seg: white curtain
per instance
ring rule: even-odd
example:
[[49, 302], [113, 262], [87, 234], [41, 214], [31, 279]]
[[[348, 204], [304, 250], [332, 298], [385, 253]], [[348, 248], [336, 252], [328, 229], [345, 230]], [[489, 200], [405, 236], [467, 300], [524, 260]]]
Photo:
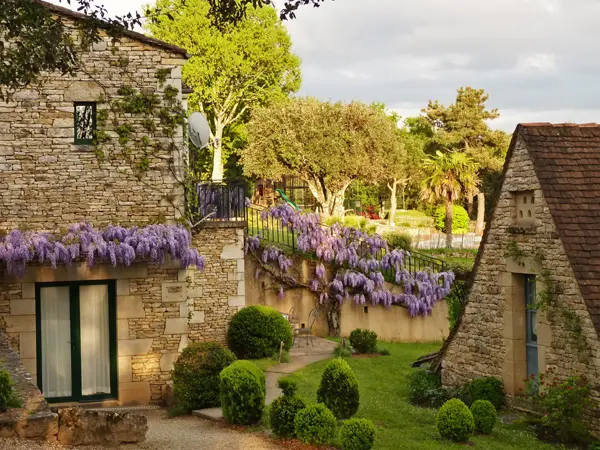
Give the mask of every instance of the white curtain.
[[42, 351], [42, 388], [44, 396], [48, 398], [65, 397], [70, 397], [72, 393], [71, 366], [70, 307], [69, 287], [45, 287], [40, 289], [41, 301], [41, 329]]
[[89, 285], [80, 287], [80, 316], [82, 392], [84, 396], [103, 393], [110, 393], [110, 359], [109, 336], [108, 289], [107, 285]]

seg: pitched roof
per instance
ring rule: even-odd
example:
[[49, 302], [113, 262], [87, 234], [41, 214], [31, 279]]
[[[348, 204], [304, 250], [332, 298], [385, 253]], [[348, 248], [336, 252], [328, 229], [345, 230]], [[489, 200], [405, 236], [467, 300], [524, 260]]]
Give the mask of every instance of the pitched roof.
[[[123, 30], [123, 35], [128, 37], [148, 44], [153, 46], [162, 48], [181, 55], [187, 58], [190, 56], [185, 49], [168, 43], [161, 40], [150, 37], [140, 33], [129, 30]], [[88, 18], [90, 17], [67, 8], [55, 5], [42, 0], [34, 0], [39, 3], [51, 11], [57, 14], [79, 20]], [[106, 27], [110, 26], [107, 22]]]
[[526, 124], [517, 126], [517, 132], [524, 140], [559, 235], [574, 272], [589, 313], [597, 331], [600, 335], [600, 124]]

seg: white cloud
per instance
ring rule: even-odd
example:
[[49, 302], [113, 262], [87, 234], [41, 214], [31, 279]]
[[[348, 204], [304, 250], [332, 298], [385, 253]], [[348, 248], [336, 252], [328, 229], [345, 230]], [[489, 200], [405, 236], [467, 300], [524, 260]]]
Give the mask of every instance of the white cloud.
[[557, 57], [553, 54], [533, 54], [529, 55], [523, 55], [519, 57], [515, 70], [528, 72], [532, 71], [545, 72], [554, 72], [557, 68]]

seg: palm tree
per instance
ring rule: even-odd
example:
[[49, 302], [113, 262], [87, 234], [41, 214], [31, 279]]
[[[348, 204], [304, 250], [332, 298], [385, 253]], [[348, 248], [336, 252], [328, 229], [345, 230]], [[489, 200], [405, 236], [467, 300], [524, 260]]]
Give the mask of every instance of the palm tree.
[[423, 165], [426, 177], [422, 185], [422, 199], [432, 202], [441, 200], [445, 202], [446, 210], [445, 222], [446, 240], [446, 248], [452, 248], [452, 241], [453, 203], [462, 196], [476, 191], [479, 181], [477, 175], [477, 165], [469, 156], [460, 152], [446, 152], [436, 151], [436, 155], [424, 160]]

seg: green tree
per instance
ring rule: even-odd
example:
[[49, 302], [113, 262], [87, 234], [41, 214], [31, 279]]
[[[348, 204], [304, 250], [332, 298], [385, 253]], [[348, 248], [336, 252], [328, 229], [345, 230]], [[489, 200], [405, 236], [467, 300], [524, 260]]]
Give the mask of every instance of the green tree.
[[285, 175], [295, 175], [305, 181], [322, 209], [324, 216], [343, 215], [345, 190], [354, 179], [373, 183], [382, 181], [386, 175], [385, 161], [388, 155], [397, 151], [398, 143], [395, 124], [381, 110], [359, 102], [353, 102], [349, 104], [324, 102], [311, 98], [299, 98], [285, 101], [255, 111], [248, 127], [249, 145], [240, 152], [245, 174], [277, 179]]
[[431, 202], [444, 201], [446, 208], [445, 224], [446, 236], [446, 247], [451, 249], [452, 245], [453, 203], [462, 196], [476, 189], [478, 183], [477, 174], [477, 164], [468, 156], [464, 153], [458, 152], [442, 152], [438, 150], [434, 155], [424, 160], [423, 167], [427, 177], [423, 180], [422, 191], [423, 198]]
[[[214, 26], [210, 14], [211, 9], [208, 0], [188, 0], [173, 18], [158, 14], [155, 21], [147, 25], [153, 36], [186, 49], [193, 55], [184, 67], [182, 75], [183, 81], [194, 90], [187, 101], [190, 109], [205, 113], [211, 125], [211, 149], [213, 153], [212, 181], [223, 180], [223, 140], [229, 128], [246, 121], [251, 110], [285, 98], [300, 88], [300, 59], [292, 53], [290, 36], [273, 8], [251, 8], [243, 19], [222, 29]], [[149, 8], [150, 14], [172, 8], [182, 0], [158, 0], [154, 8]]]

